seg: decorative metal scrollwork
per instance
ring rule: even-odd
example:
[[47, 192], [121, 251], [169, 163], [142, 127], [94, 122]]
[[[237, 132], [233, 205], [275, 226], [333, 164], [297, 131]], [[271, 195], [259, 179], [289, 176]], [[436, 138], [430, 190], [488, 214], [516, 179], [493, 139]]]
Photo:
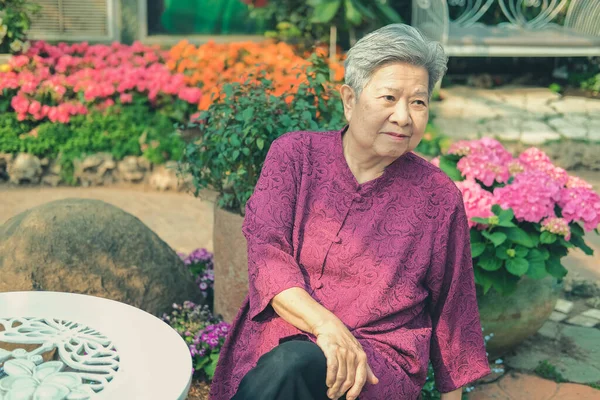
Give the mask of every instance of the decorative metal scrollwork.
[[[25, 345], [30, 344], [42, 345], [29, 353], [23, 349], [16, 349], [11, 351], [0, 349], [0, 362], [3, 366], [0, 376], [0, 400], [16, 400], [38, 398], [57, 400], [79, 400], [92, 399], [96, 393], [102, 391], [108, 383], [112, 381], [119, 368], [120, 359], [117, 350], [110, 339], [94, 329], [78, 323], [59, 319], [27, 318], [0, 318], [0, 342]], [[40, 355], [56, 349], [59, 360], [44, 362]]]
[[[554, 19], [563, 9], [568, 4], [568, 0], [499, 0], [499, 4], [503, 13], [511, 24], [530, 29], [539, 29], [544, 27], [551, 23]], [[539, 9], [536, 14], [535, 9]]]
[[474, 25], [492, 5], [495, 0], [448, 0], [448, 5], [454, 7], [461, 8], [461, 14], [452, 21], [455, 24], [464, 27], [468, 27]]

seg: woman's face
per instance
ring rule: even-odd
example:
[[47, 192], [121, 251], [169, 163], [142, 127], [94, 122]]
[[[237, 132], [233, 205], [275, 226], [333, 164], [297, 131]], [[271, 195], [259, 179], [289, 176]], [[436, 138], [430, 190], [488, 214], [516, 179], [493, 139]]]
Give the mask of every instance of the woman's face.
[[353, 148], [365, 152], [368, 158], [390, 159], [390, 162], [415, 148], [423, 137], [429, 116], [428, 79], [428, 72], [422, 67], [404, 63], [394, 63], [383, 66], [376, 71], [357, 99], [353, 90], [345, 84], [341, 89], [345, 115], [349, 123], [349, 127], [346, 133], [352, 141]]

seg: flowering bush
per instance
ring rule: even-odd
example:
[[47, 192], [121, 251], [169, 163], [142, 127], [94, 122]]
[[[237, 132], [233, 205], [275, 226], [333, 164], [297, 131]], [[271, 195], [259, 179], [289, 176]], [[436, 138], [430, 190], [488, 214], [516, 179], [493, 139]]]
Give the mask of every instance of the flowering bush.
[[82, 43], [70, 45], [64, 43], [54, 46], [44, 42], [36, 42], [26, 54], [13, 57], [10, 62], [10, 70], [0, 74], [0, 89], [5, 100], [0, 102], [0, 112], [11, 110], [17, 113], [18, 119], [39, 121], [47, 119], [53, 122], [68, 123], [73, 115], [87, 114], [90, 109], [102, 109], [116, 104], [145, 103], [179, 121], [186, 120], [195, 111], [202, 97], [200, 89], [187, 84], [184, 74], [171, 72], [164, 64], [165, 53], [154, 47], [148, 47], [136, 42], [131, 46], [115, 43], [111, 46]]
[[[308, 83], [302, 71], [311, 65], [311, 61], [306, 58], [307, 54], [298, 55], [294, 47], [283, 42], [277, 43], [270, 41], [258, 42], [243, 42], [223, 44], [217, 44], [212, 41], [197, 47], [183, 40], [170, 50], [166, 66], [173, 72], [184, 74], [189, 85], [202, 87], [206, 92], [200, 103], [200, 110], [207, 110], [214, 100], [223, 97], [222, 88], [225, 83], [245, 83], [251, 76], [255, 77], [260, 75], [273, 82], [273, 87], [270, 93], [276, 96], [295, 93], [301, 85]], [[329, 64], [334, 73], [334, 82], [340, 82], [343, 78], [344, 71], [341, 63]], [[321, 55], [325, 55], [320, 49]]]
[[30, 44], [27, 40], [27, 32], [30, 27], [31, 21], [31, 16], [39, 11], [39, 6], [33, 2], [28, 0], [0, 0], [0, 53], [11, 53], [15, 54], [25, 52], [29, 49]]
[[271, 143], [283, 133], [296, 130], [338, 129], [342, 127], [344, 118], [341, 101], [327, 83], [328, 65], [322, 58], [315, 55], [310, 58], [310, 65], [304, 73], [308, 83], [302, 84], [293, 94], [280, 96], [268, 95], [274, 89], [274, 82], [261, 76], [253, 77], [243, 85], [238, 83], [228, 84], [223, 87], [225, 97], [213, 103], [208, 111], [202, 112], [195, 126], [198, 130], [202, 139], [187, 145], [182, 158], [181, 171], [192, 175], [197, 194], [202, 188], [211, 188], [220, 193], [217, 206], [243, 214], [246, 203], [253, 191]]
[[202, 294], [211, 308], [213, 303], [214, 295], [214, 273], [213, 254], [204, 249], [197, 249], [188, 255], [183, 253], [179, 253], [180, 258], [184, 261], [184, 264], [188, 266], [196, 278], [196, 282]]
[[597, 230], [600, 220], [600, 196], [592, 190], [592, 186], [580, 178], [571, 176], [564, 170], [553, 165], [549, 157], [537, 148], [530, 148], [515, 158], [497, 140], [486, 138], [480, 140], [455, 142], [449, 149], [447, 154], [434, 161], [456, 182], [462, 194], [471, 230], [471, 246], [476, 283], [487, 293], [491, 287], [501, 293], [511, 293], [521, 277], [526, 276], [538, 280], [549, 275], [561, 279], [568, 273], [561, 263], [561, 258], [567, 255], [569, 248], [578, 247], [590, 256], [594, 252], [583, 240], [585, 231]]
[[198, 376], [212, 380], [218, 359], [220, 350], [229, 331], [230, 325], [212, 314], [214, 278], [213, 261], [213, 254], [204, 249], [196, 249], [188, 255], [179, 252], [180, 257], [196, 277], [196, 282], [206, 301], [207, 305], [199, 305], [186, 301], [183, 305], [173, 304], [173, 310], [170, 315], [164, 314], [162, 319], [178, 332], [188, 345], [193, 359], [194, 371]]
[[230, 328], [229, 324], [212, 315], [211, 311], [207, 305], [197, 305], [186, 300], [183, 305], [173, 304], [173, 310], [170, 315], [164, 314], [162, 319], [178, 332], [188, 345], [193, 361], [194, 374], [198, 377], [203, 377], [209, 380], [213, 377], [220, 351], [226, 336]]

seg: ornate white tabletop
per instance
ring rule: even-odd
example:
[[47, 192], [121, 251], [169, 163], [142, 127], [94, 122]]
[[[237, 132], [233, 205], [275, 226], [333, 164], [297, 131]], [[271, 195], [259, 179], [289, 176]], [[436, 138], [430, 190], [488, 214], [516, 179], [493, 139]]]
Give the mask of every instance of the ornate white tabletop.
[[57, 400], [138, 400], [185, 400], [190, 387], [192, 370], [192, 362], [188, 346], [174, 330], [158, 318], [137, 308], [118, 302], [97, 297], [75, 294], [51, 292], [10, 292], [0, 294], [0, 400], [28, 400], [32, 399]]

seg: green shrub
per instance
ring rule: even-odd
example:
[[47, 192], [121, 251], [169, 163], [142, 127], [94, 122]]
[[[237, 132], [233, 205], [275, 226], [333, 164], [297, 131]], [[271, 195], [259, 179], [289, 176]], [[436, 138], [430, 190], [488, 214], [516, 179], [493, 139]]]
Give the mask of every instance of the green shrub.
[[27, 40], [27, 33], [31, 24], [31, 17], [39, 11], [39, 5], [32, 1], [26, 0], [0, 0], [0, 53], [15, 53], [26, 52], [30, 46]]
[[293, 95], [293, 99], [287, 95], [279, 97], [266, 94], [273, 90], [273, 83], [261, 76], [253, 77], [244, 84], [233, 83], [223, 86], [224, 98], [213, 103], [208, 110], [201, 114], [197, 123], [187, 127], [198, 129], [201, 140], [188, 144], [184, 152], [181, 171], [193, 175], [196, 195], [201, 188], [211, 188], [219, 192], [218, 206], [243, 214], [245, 205], [253, 191], [256, 184], [270, 145], [278, 136], [291, 131], [340, 129], [345, 123], [341, 101], [337, 93], [330, 88], [328, 81], [329, 69], [325, 60], [314, 55], [310, 59], [312, 65], [305, 72], [309, 83], [300, 85], [297, 94]]
[[440, 133], [438, 128], [431, 122], [429, 122], [426, 129], [426, 133], [417, 147], [415, 151], [423, 155], [430, 157], [435, 157], [439, 156], [447, 150], [451, 143], [451, 139], [448, 137]]
[[67, 182], [73, 184], [73, 160], [100, 152], [108, 152], [118, 161], [127, 156], [145, 156], [150, 162], [158, 164], [170, 160], [178, 160], [181, 156], [184, 144], [180, 137], [173, 133], [173, 121], [165, 115], [154, 111], [146, 105], [137, 104], [124, 106], [114, 106], [103, 111], [93, 111], [86, 115], [74, 116], [68, 124], [45, 122], [36, 126], [31, 122], [17, 120], [15, 113], [0, 113], [0, 152], [9, 153], [25, 152], [42, 158], [46, 157], [54, 159], [60, 156], [63, 178]]

